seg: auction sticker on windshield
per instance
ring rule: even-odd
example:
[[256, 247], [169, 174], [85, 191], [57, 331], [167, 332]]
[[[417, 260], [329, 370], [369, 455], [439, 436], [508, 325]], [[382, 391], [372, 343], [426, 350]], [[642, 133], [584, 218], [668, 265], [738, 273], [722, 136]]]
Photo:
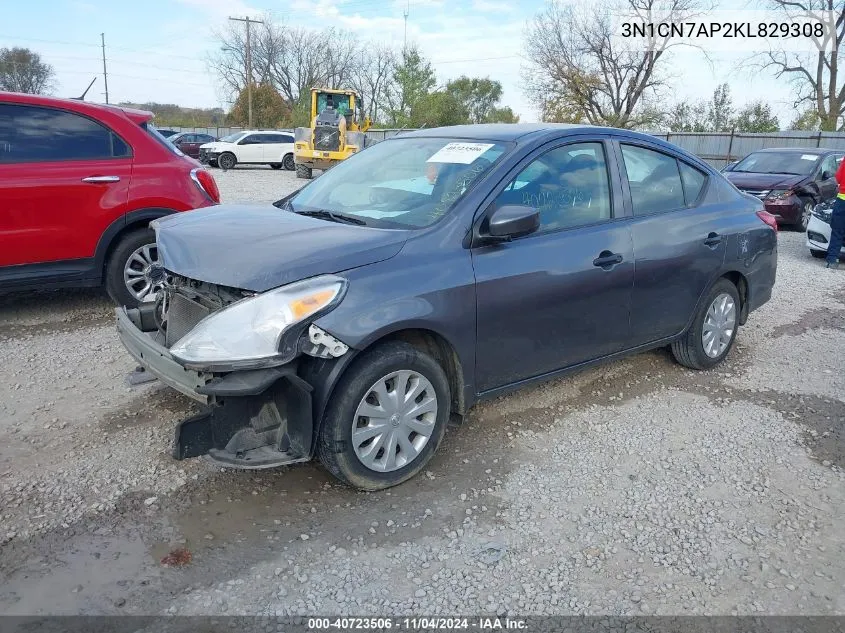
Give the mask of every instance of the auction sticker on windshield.
[[813, 161], [817, 159], [818, 157], [817, 155], [813, 155], [805, 154], [801, 156], [801, 160], [808, 160]]
[[463, 142], [451, 142], [442, 148], [428, 159], [427, 162], [469, 164], [496, 145], [493, 144], [475, 143]]

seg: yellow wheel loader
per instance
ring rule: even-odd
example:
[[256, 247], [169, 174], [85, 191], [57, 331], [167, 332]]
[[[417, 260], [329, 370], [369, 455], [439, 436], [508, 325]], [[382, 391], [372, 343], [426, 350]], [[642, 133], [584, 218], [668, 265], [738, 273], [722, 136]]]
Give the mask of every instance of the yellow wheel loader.
[[370, 126], [370, 119], [363, 116], [363, 101], [354, 90], [311, 88], [311, 127], [296, 128], [294, 156], [297, 178], [311, 179], [313, 169], [326, 170], [364, 148], [366, 143], [366, 131]]

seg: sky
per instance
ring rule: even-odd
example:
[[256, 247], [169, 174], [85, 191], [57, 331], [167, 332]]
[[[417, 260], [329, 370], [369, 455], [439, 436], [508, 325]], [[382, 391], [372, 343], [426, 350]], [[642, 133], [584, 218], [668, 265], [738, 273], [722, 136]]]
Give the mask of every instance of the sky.
[[[408, 11], [407, 36], [433, 64], [440, 85], [460, 75], [487, 77], [500, 81], [504, 87], [503, 105], [511, 106], [523, 121], [537, 121], [538, 114], [524, 94], [520, 77], [525, 61], [520, 57], [526, 24], [543, 6], [544, 0], [147, 0], [140, 2], [105, 0], [0, 0], [3, 18], [0, 24], [0, 47], [21, 46], [35, 50], [56, 69], [57, 96], [79, 96], [94, 77], [99, 77], [86, 98], [90, 101], [104, 101], [100, 33], [105, 33], [109, 101], [176, 103], [188, 107], [223, 107], [217, 82], [204, 60], [217, 48], [214, 33], [225, 27], [229, 16], [258, 17], [267, 12], [287, 24], [317, 28], [331, 25], [354, 32], [362, 39], [402, 46], [405, 30], [404, 11]], [[791, 87], [784, 81], [753, 69], [747, 62], [749, 52], [712, 51], [709, 59], [694, 49], [677, 48], [667, 69], [672, 78], [672, 87], [662, 97], [667, 101], [707, 99], [720, 83], [728, 82], [736, 106], [758, 99], [767, 101], [785, 126], [795, 115]], [[731, 0], [732, 9], [743, 0]]]

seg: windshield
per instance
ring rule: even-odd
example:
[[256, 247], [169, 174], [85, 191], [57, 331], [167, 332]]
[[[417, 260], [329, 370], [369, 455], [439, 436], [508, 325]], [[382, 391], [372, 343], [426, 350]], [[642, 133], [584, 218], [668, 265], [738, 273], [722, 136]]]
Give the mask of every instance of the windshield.
[[506, 150], [506, 145], [489, 141], [467, 141], [445, 138], [396, 138], [379, 143], [335, 166], [290, 198], [288, 206], [294, 212], [326, 212], [355, 219], [366, 225], [387, 228], [421, 228], [432, 224], [445, 215], [464, 194]]
[[735, 165], [731, 171], [736, 172], [770, 173], [781, 174], [806, 175], [811, 173], [819, 158], [819, 154], [792, 152], [759, 152], [751, 154]]
[[234, 143], [241, 139], [246, 133], [244, 132], [238, 132], [226, 136], [219, 139], [221, 143], [222, 142], [230, 143]]

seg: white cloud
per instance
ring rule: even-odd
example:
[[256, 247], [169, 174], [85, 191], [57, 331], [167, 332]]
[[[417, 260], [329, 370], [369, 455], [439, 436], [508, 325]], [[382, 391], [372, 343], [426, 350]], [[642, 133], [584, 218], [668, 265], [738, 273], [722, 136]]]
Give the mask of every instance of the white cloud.
[[474, 0], [472, 5], [475, 10], [484, 13], [510, 13], [514, 12], [515, 8], [512, 4], [495, 0]]

